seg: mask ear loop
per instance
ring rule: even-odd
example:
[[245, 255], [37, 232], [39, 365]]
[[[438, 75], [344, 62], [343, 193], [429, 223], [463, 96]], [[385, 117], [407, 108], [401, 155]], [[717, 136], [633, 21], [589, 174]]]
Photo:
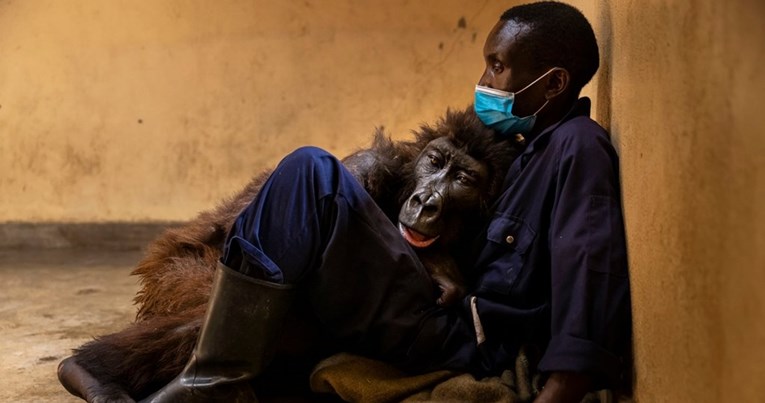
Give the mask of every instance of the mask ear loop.
[[[557, 67], [553, 67], [545, 73], [536, 79], [520, 90], [514, 93], [517, 94], [525, 90], [541, 80], [543, 78], [555, 70], [559, 68]], [[549, 99], [548, 98], [545, 103], [535, 112], [531, 116], [535, 116], [549, 103]]]
[[537, 111], [532, 114], [532, 116], [536, 116], [549, 102], [549, 98]]
[[527, 89], [536, 83], [553, 71], [559, 68], [557, 67], [553, 67], [545, 73], [536, 79], [520, 90], [515, 92], [515, 94], [521, 93], [523, 91]]

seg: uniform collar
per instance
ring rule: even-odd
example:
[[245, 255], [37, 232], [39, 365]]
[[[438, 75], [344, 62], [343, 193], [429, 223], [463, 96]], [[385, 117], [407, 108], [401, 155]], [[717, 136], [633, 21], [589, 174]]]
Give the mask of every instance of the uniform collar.
[[506, 175], [503, 187], [505, 190], [513, 183], [525, 166], [534, 150], [543, 145], [553, 132], [564, 123], [576, 117], [583, 116], [589, 116], [591, 105], [590, 98], [584, 97], [577, 100], [572, 107], [561, 120], [547, 128], [538, 135], [530, 139], [525, 139], [527, 146], [520, 156], [512, 163]]
[[524, 141], [528, 146], [526, 151], [530, 151], [529, 149], [533, 148], [532, 145], [539, 139], [547, 136], [565, 122], [579, 116], [590, 116], [591, 106], [591, 100], [587, 97], [583, 97], [576, 100], [570, 109], [562, 119], [548, 127], [539, 134], [532, 137], [525, 137]]

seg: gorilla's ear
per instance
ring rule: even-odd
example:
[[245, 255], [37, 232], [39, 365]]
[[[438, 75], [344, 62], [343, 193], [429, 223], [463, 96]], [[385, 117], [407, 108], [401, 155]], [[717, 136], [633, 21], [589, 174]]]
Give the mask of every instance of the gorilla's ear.
[[570, 73], [564, 68], [560, 67], [554, 69], [545, 79], [546, 87], [545, 96], [547, 101], [560, 95], [568, 89], [570, 82]]

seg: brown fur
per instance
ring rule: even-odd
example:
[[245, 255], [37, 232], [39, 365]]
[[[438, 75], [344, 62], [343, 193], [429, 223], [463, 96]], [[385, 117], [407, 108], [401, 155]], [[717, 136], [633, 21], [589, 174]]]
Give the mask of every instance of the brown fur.
[[[255, 197], [268, 176], [267, 172], [256, 177], [238, 194], [224, 201], [214, 209], [202, 213], [188, 224], [168, 230], [150, 244], [145, 256], [132, 273], [140, 278], [141, 288], [134, 300], [138, 310], [135, 323], [121, 332], [100, 337], [75, 350], [74, 360], [101, 382], [104, 391], [121, 388], [137, 399], [145, 396], [169, 381], [182, 370], [192, 351], [210, 293], [213, 276], [226, 236], [236, 217]], [[493, 132], [482, 125], [470, 108], [461, 112], [449, 112], [436, 126], [422, 126], [411, 141], [393, 142], [378, 128], [372, 147], [353, 154], [342, 161], [392, 219], [398, 212], [398, 208], [411, 190], [412, 165], [422, 149], [435, 138], [448, 136], [456, 146], [477, 159], [488, 162], [492, 182], [483, 202], [486, 211], [499, 190], [505, 172], [517, 150], [511, 143], [496, 141]]]

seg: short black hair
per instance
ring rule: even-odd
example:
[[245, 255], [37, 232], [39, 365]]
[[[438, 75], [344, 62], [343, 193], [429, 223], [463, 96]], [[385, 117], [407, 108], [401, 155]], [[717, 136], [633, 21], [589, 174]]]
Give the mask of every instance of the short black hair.
[[571, 86], [577, 95], [582, 87], [590, 81], [599, 67], [599, 55], [597, 42], [592, 27], [584, 16], [578, 9], [563, 3], [552, 1], [545, 1], [511, 7], [500, 16], [500, 21], [513, 21], [528, 26], [529, 30], [519, 38], [518, 45], [521, 52], [528, 55], [533, 55], [533, 64], [532, 68], [540, 70], [554, 67], [562, 67], [569, 71], [571, 78]]

